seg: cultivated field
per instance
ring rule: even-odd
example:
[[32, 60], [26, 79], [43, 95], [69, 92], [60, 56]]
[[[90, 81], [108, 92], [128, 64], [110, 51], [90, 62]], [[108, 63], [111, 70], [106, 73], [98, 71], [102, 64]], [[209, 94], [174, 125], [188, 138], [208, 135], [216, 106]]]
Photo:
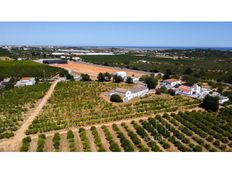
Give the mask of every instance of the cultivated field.
[[130, 121], [126, 121], [121, 123], [91, 126], [91, 128], [77, 128], [67, 131], [62, 131], [58, 133], [52, 133], [36, 135], [32, 135], [24, 139], [21, 146], [21, 151], [36, 151], [40, 152], [45, 151], [63, 151], [61, 152], [75, 151], [94, 152], [98, 151], [102, 152], [107, 151], [118, 152], [122, 151], [131, 152], [136, 151], [145, 152], [149, 151], [158, 152], [168, 151], [169, 152], [176, 152], [180, 151], [187, 152], [194, 152], [209, 151], [213, 152], [222, 151], [232, 151], [232, 118], [225, 115], [232, 112], [231, 108], [227, 114], [219, 112], [219, 114], [195, 111], [189, 112], [181, 112], [177, 114], [165, 114], [162, 116], [157, 115], [144, 119]]
[[11, 77], [15, 77], [20, 78], [24, 76], [34, 77], [41, 78], [50, 78], [60, 73], [64, 73], [65, 71], [64, 69], [53, 67], [43, 64], [28, 60], [16, 61], [17, 60], [8, 61], [4, 61], [0, 60], [0, 78]]
[[107, 66], [98, 65], [81, 62], [69, 62], [66, 64], [56, 64], [51, 66], [54, 66], [66, 69], [66, 70], [70, 70], [80, 74], [82, 73], [86, 73], [90, 75], [92, 79], [96, 79], [99, 73], [101, 72], [105, 72], [114, 73], [118, 71], [126, 71], [128, 76], [132, 76], [139, 77], [145, 74], [150, 74], [145, 72], [140, 71], [125, 69], [116, 68]]
[[94, 82], [65, 82], [63, 83], [58, 83], [52, 96], [40, 115], [34, 120], [32, 124], [26, 132], [26, 134], [33, 134], [63, 129], [71, 128], [79, 126], [86, 126], [95, 124], [99, 124], [107, 122], [112, 122], [120, 120], [148, 116], [155, 113], [177, 111], [175, 110], [187, 109], [196, 107], [199, 103], [199, 101], [188, 97], [184, 97], [179, 95], [173, 97], [168, 95], [161, 96], [155, 95], [150, 95], [140, 99], [139, 101], [122, 105], [114, 105], [108, 102], [99, 96], [103, 93], [123, 84], [106, 83]]
[[26, 116], [26, 114], [30, 109], [34, 107], [37, 101], [44, 96], [50, 85], [51, 84], [45, 83], [41, 83], [43, 84], [39, 84], [31, 86], [27, 86], [4, 91], [4, 92], [0, 93], [0, 139], [13, 137], [16, 130], [20, 127]]

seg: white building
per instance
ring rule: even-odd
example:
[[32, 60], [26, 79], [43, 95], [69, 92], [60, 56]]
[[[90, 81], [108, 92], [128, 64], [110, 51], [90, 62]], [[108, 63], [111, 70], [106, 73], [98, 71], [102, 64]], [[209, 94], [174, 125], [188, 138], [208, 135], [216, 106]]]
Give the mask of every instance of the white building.
[[83, 60], [79, 57], [72, 57], [72, 60], [76, 61], [80, 61]]
[[37, 82], [36, 81], [34, 77], [24, 77], [14, 85], [17, 87], [22, 86], [26, 86], [33, 85]]
[[177, 88], [175, 90], [177, 94], [188, 95], [192, 95], [193, 92], [191, 87], [183, 85], [182, 85]]
[[164, 87], [168, 86], [172, 86], [173, 87], [178, 84], [181, 84], [181, 81], [177, 79], [165, 79], [167, 80], [163, 80], [161, 84], [161, 86], [166, 86]]
[[197, 97], [204, 98], [208, 93], [209, 95], [210, 90], [209, 90], [205, 88], [201, 88], [199, 85], [195, 84], [193, 86], [189, 86], [181, 85], [179, 87], [175, 89], [176, 93], [184, 95], [192, 95], [192, 97]]
[[225, 96], [220, 95], [219, 98], [219, 104], [222, 104], [230, 100], [229, 99], [229, 98]]
[[127, 73], [123, 71], [119, 71], [113, 74], [121, 77], [124, 79], [127, 77]]
[[117, 88], [114, 90], [108, 93], [109, 95], [110, 96], [114, 94], [117, 94], [121, 96], [123, 101], [123, 102], [127, 102], [133, 98], [143, 96], [147, 94], [149, 90], [146, 86], [142, 85], [139, 85], [135, 86], [132, 88], [128, 90], [121, 88]]
[[134, 83], [138, 83], [139, 82], [139, 78], [135, 77], [132, 77], [133, 84]]
[[56, 56], [60, 56], [65, 55], [65, 53], [59, 52], [53, 52], [52, 55]]

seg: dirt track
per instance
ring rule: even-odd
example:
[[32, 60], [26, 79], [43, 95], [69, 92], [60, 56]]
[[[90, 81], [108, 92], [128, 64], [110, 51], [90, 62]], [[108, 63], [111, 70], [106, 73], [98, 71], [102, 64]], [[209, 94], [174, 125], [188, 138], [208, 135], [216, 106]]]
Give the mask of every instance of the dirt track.
[[138, 71], [137, 70], [123, 69], [114, 67], [99, 65], [87, 63], [81, 62], [69, 62], [66, 64], [56, 64], [51, 66], [55, 66], [58, 67], [73, 71], [79, 74], [84, 73], [90, 74], [91, 78], [96, 79], [97, 75], [101, 72], [105, 72], [114, 73], [118, 71], [124, 71], [126, 72], [128, 76], [132, 76], [139, 77], [146, 74], [150, 74], [148, 72]]
[[18, 151], [20, 147], [20, 144], [22, 139], [25, 135], [25, 132], [28, 128], [32, 122], [38, 115], [40, 111], [41, 111], [43, 107], [47, 102], [48, 100], [51, 96], [57, 83], [57, 81], [55, 81], [50, 87], [49, 89], [43, 98], [36, 104], [35, 108], [31, 110], [27, 113], [28, 115], [26, 118], [26, 119], [20, 128], [18, 129], [13, 137], [7, 140], [2, 141], [0, 144], [0, 151]]

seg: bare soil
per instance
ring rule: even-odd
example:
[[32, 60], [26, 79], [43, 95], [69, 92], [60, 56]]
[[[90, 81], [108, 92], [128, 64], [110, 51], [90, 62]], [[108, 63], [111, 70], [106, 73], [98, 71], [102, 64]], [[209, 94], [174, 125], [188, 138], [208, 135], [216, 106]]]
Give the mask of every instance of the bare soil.
[[150, 74], [147, 72], [138, 71], [134, 70], [124, 69], [114, 67], [99, 65], [87, 63], [81, 62], [69, 62], [66, 64], [55, 64], [51, 66], [54, 66], [66, 69], [66, 70], [70, 70], [78, 74], [85, 73], [89, 74], [92, 79], [96, 79], [98, 74], [101, 72], [105, 72], [114, 73], [118, 71], [125, 71], [129, 77], [130, 76], [139, 77], [146, 74]]

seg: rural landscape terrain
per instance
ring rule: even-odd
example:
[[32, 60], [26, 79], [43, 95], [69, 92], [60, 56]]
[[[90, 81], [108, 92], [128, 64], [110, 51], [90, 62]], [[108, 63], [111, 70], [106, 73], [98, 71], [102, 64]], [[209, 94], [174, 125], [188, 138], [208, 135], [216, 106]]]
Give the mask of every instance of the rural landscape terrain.
[[98, 48], [87, 49], [83, 48], [35, 47], [15, 47], [1, 46], [0, 51], [0, 151], [5, 152], [131, 152], [221, 152], [232, 151], [232, 52], [227, 50], [193, 49], [167, 49], [161, 50], [109, 48]]

